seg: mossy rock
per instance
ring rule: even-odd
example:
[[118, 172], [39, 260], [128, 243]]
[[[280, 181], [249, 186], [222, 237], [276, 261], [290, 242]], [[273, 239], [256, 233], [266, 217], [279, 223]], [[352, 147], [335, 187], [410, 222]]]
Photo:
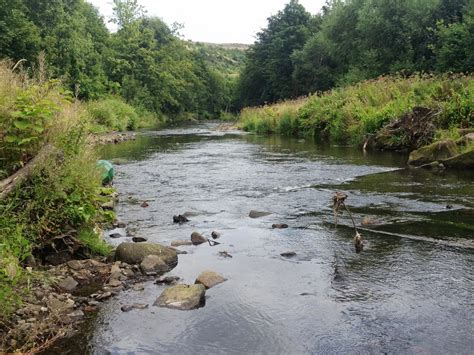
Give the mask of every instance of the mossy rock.
[[434, 161], [441, 161], [452, 158], [460, 153], [459, 149], [456, 144], [453, 140], [445, 140], [428, 145], [411, 152], [409, 157], [408, 164], [414, 166], [418, 166], [430, 163]]
[[130, 264], [140, 264], [146, 257], [150, 255], [154, 255], [158, 256], [162, 259], [164, 263], [171, 267], [170, 269], [176, 266], [178, 261], [177, 252], [173, 249], [159, 244], [147, 243], [121, 243], [117, 248], [115, 252], [115, 260], [124, 262]]
[[453, 169], [474, 169], [474, 149], [465, 153], [457, 155], [449, 159], [443, 160], [442, 162], [445, 167]]

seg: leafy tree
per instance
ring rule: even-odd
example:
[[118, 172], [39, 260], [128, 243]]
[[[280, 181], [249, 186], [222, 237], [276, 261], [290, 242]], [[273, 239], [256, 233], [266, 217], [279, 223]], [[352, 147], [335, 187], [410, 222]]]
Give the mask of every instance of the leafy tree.
[[0, 57], [7, 57], [15, 60], [26, 59], [31, 62], [37, 55], [40, 45], [39, 30], [30, 19], [28, 9], [21, 0], [0, 0]]
[[291, 57], [294, 51], [302, 48], [310, 35], [311, 23], [311, 16], [297, 0], [291, 0], [284, 9], [268, 19], [268, 27], [257, 34], [257, 40], [253, 47], [249, 50], [246, 65], [241, 75], [240, 88], [240, 94], [243, 105], [261, 104], [265, 102], [272, 102], [284, 98], [297, 96], [299, 92], [297, 84], [292, 77], [294, 67]]
[[438, 38], [438, 44], [433, 46], [436, 57], [436, 68], [440, 71], [469, 72], [474, 72], [474, 3], [466, 7], [463, 16], [464, 21], [447, 24], [443, 21], [439, 22], [436, 33]]

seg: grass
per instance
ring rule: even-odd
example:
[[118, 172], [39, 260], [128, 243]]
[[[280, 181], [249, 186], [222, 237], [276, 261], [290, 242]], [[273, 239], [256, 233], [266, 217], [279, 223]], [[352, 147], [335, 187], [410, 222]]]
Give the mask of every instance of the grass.
[[112, 130], [117, 131], [127, 131], [135, 130], [139, 128], [156, 126], [160, 121], [155, 114], [154, 114], [142, 109], [138, 109], [124, 102], [122, 98], [115, 96], [111, 96], [106, 98], [94, 101], [88, 102], [85, 106], [90, 118], [90, 131], [97, 133], [104, 133]]
[[58, 152], [36, 166], [32, 174], [5, 199], [0, 200], [0, 310], [0, 321], [9, 315], [21, 302], [30, 280], [30, 274], [24, 267], [26, 258], [54, 237], [73, 231], [79, 231], [76, 237], [84, 242], [93, 254], [107, 255], [111, 250], [93, 229], [100, 223], [111, 221], [114, 217], [113, 213], [104, 210], [100, 207], [103, 200], [102, 194], [101, 172], [97, 165], [97, 156], [91, 145], [87, 144], [90, 124], [92, 124], [87, 105], [75, 100], [71, 96], [58, 82], [41, 79], [41, 73], [32, 78], [12, 69], [12, 62], [0, 62], [0, 130], [1, 164], [0, 169], [9, 174], [28, 162], [40, 148], [47, 144], [54, 146]]
[[241, 111], [240, 125], [243, 129], [261, 134], [274, 133], [289, 135], [321, 135], [337, 142], [359, 144], [363, 142], [367, 134], [375, 133], [386, 124], [418, 106], [431, 108], [439, 112], [436, 124], [440, 131], [440, 135], [462, 128], [472, 127], [474, 123], [474, 77], [465, 75], [447, 76], [417, 75], [409, 78], [395, 77], [382, 77], [346, 87], [339, 88], [306, 98], [253, 108], [247, 108]]

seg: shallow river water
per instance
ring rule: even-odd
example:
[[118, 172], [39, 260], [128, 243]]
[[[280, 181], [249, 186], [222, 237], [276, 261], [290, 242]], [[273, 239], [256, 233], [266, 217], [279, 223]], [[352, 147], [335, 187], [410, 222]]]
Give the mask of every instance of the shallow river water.
[[[85, 334], [63, 353], [131, 354], [148, 353], [199, 354], [230, 353], [300, 354], [353, 353], [472, 354], [474, 347], [473, 333], [474, 223], [474, 172], [433, 174], [425, 171], [403, 169], [407, 156], [385, 153], [365, 153], [354, 147], [318, 145], [312, 141], [277, 137], [261, 137], [235, 132], [220, 132], [211, 123], [184, 128], [142, 133], [136, 141], [103, 148], [102, 156], [117, 163], [115, 185], [119, 192], [118, 218], [150, 241], [167, 244], [176, 239], [187, 239], [194, 230], [209, 236], [214, 229], [222, 233], [219, 246], [180, 247], [189, 254], [179, 256], [179, 265], [171, 273], [192, 284], [200, 271], [211, 270], [221, 273], [229, 280], [207, 291], [205, 307], [194, 311], [178, 311], [150, 306], [165, 288], [149, 281], [142, 292], [128, 290], [108, 302], [88, 326]], [[336, 189], [349, 193], [347, 203], [359, 226], [365, 217], [370, 222], [362, 231], [366, 244], [363, 253], [355, 254], [352, 238], [354, 233], [347, 215], [341, 216], [338, 227], [334, 228], [331, 195]], [[150, 303], [149, 309], [120, 312], [121, 304]], [[192, 211], [189, 224], [173, 224], [172, 215]], [[248, 218], [250, 210], [269, 211], [271, 215], [257, 219]], [[271, 229], [272, 223], [287, 223], [288, 229]], [[296, 251], [294, 259], [280, 257], [281, 252]], [[233, 258], [219, 257], [219, 251], [227, 251]], [[146, 199], [149, 208], [139, 206]], [[116, 244], [123, 240], [110, 240]]]

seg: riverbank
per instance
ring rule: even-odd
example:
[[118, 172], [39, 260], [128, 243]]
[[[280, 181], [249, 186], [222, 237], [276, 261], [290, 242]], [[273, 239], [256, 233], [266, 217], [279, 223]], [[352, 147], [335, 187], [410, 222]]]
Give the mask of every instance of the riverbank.
[[[260, 134], [275, 133], [292, 136], [310, 136], [329, 140], [333, 142], [358, 145], [362, 147], [364, 143], [373, 142], [368, 147], [400, 151], [410, 151], [432, 142], [448, 139], [458, 140], [462, 137], [461, 129], [472, 129], [474, 124], [474, 77], [461, 75], [447, 76], [420, 75], [408, 78], [394, 77], [383, 77], [346, 87], [336, 89], [309, 97], [255, 108], [247, 108], [241, 111], [240, 125], [242, 129]], [[398, 121], [399, 125], [393, 125]]]
[[[52, 285], [56, 275], [48, 273], [44, 266], [72, 260], [105, 256], [110, 252], [110, 248], [101, 237], [98, 227], [115, 221], [115, 213], [104, 206], [113, 197], [114, 189], [102, 187], [102, 170], [97, 164], [98, 157], [88, 138], [92, 128], [97, 122], [89, 113], [83, 102], [73, 99], [57, 80], [46, 80], [45, 73], [33, 71], [30, 76], [16, 69], [7, 61], [1, 61], [0, 66], [0, 108], [2, 113], [0, 123], [0, 160], [2, 164], [0, 168], [0, 275], [0, 329], [2, 340], [13, 329], [23, 324], [12, 323], [18, 310], [34, 296], [34, 285]], [[32, 317], [20, 320], [32, 324], [22, 326], [25, 331], [34, 335]], [[19, 338], [17, 345], [25, 351], [43, 341], [38, 339], [22, 348]]]

